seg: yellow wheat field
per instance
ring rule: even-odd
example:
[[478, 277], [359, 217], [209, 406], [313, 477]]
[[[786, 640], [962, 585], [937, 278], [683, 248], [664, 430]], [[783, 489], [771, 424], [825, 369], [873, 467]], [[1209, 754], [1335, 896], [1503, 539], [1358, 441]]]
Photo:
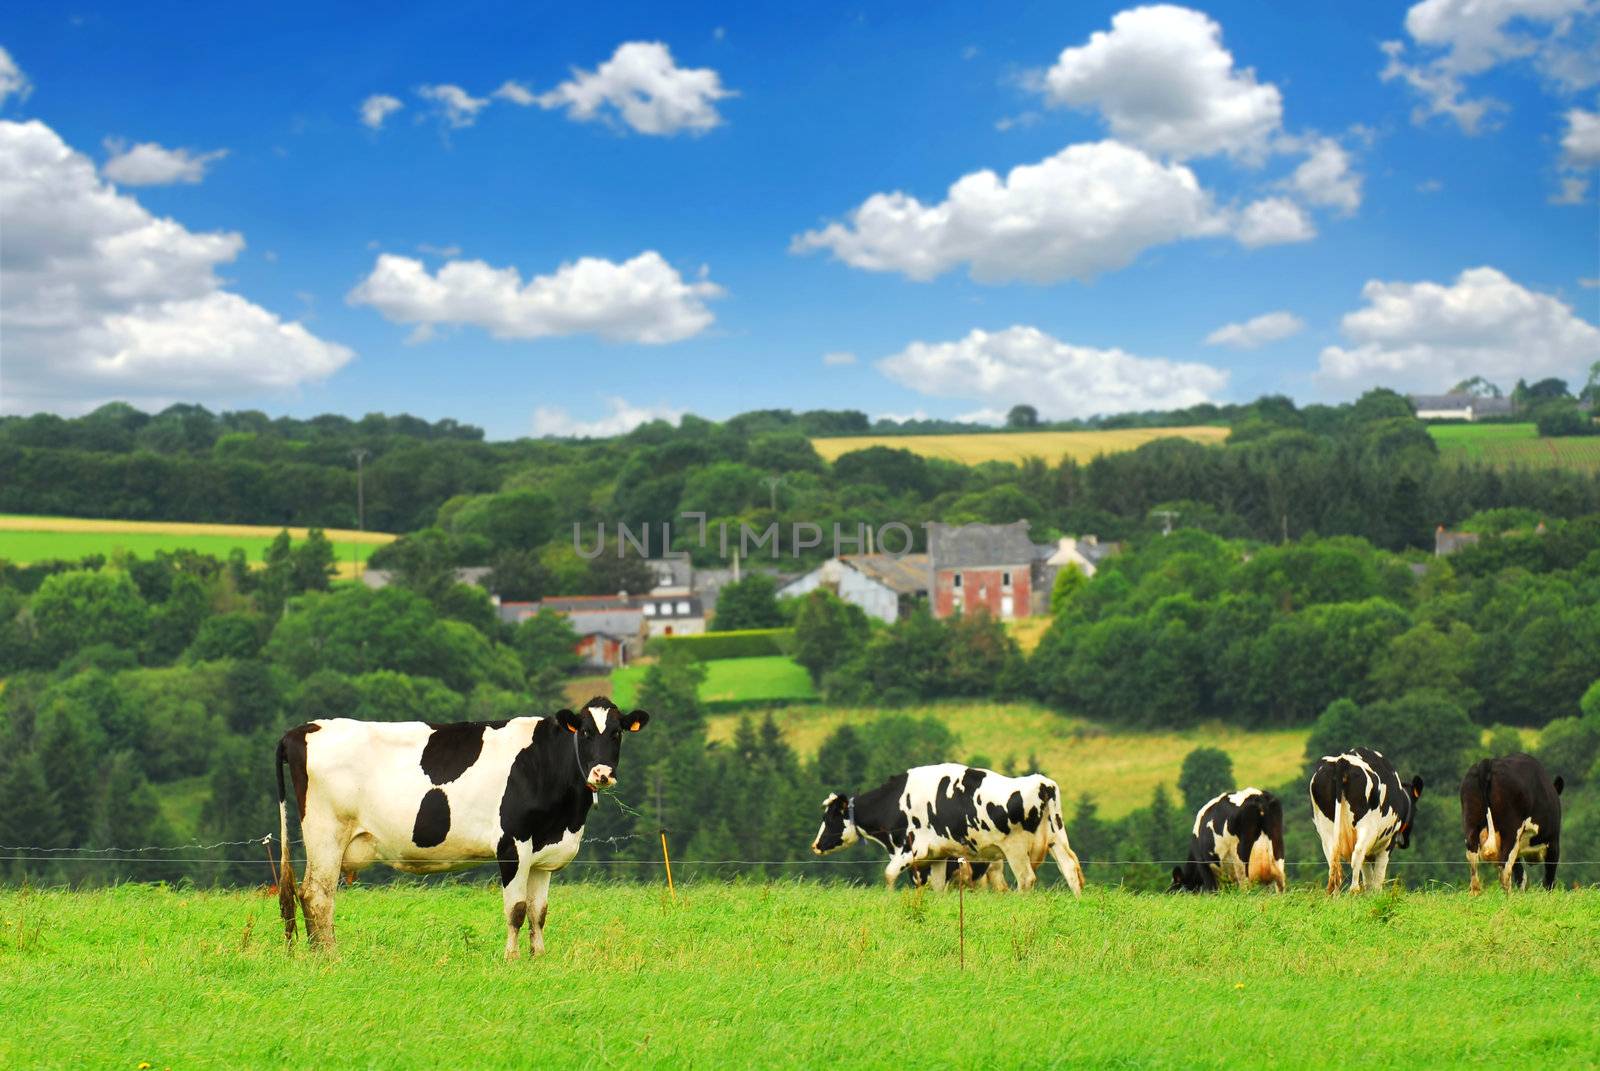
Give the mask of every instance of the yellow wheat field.
[[1227, 427], [1189, 426], [1183, 427], [1072, 431], [1056, 431], [927, 435], [876, 435], [811, 439], [812, 446], [829, 463], [846, 453], [875, 446], [903, 449], [920, 455], [971, 465], [989, 461], [1018, 462], [1033, 456], [1052, 464], [1068, 457], [1081, 462], [1103, 455], [1131, 450], [1158, 439], [1180, 437], [1206, 444], [1220, 444], [1230, 434]]

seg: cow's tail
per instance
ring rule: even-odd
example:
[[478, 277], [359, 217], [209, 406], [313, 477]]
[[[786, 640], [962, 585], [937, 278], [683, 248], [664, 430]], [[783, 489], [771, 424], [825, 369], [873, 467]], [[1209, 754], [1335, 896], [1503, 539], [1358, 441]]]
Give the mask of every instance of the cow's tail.
[[1335, 848], [1334, 861], [1336, 865], [1352, 856], [1356, 840], [1352, 806], [1349, 799], [1351, 766], [1347, 759], [1341, 757], [1336, 763], [1336, 792], [1334, 821], [1335, 827]]
[[297, 880], [292, 864], [289, 835], [287, 799], [284, 771], [288, 758], [286, 742], [280, 740], [276, 754], [278, 801], [280, 820], [280, 870], [278, 884], [280, 914], [284, 923], [286, 943], [292, 945], [296, 936], [297, 922]]
[[1070, 846], [1063, 817], [1060, 788], [1046, 777], [1045, 782], [1055, 789], [1046, 806], [1045, 823], [1050, 851], [1075, 897], [1080, 896], [1084, 885], [1084, 878], [1080, 861]]
[[1472, 771], [1476, 778], [1479, 792], [1484, 808], [1484, 825], [1480, 833], [1479, 854], [1484, 858], [1491, 861], [1497, 861], [1501, 855], [1501, 847], [1499, 831], [1495, 828], [1492, 811], [1489, 805], [1491, 796], [1492, 762], [1486, 758], [1477, 764]]

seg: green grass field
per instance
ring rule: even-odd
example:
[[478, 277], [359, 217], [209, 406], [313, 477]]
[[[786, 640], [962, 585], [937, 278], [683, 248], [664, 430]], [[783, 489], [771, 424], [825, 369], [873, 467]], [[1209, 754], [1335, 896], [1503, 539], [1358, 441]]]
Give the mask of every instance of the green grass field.
[[[20, 564], [46, 560], [74, 560], [97, 553], [109, 557], [120, 551], [148, 558], [159, 550], [190, 549], [225, 559], [234, 548], [243, 548], [251, 561], [259, 564], [263, 553], [281, 529], [265, 526], [217, 525], [0, 515], [0, 558]], [[352, 573], [355, 561], [365, 561], [375, 549], [396, 538], [386, 533], [329, 530], [325, 533], [334, 546], [342, 573]], [[290, 528], [292, 538], [304, 538], [305, 529]]]
[[[1037, 760], [1037, 768], [1059, 781], [1069, 805], [1085, 790], [1092, 791], [1105, 817], [1119, 817], [1148, 804], [1156, 784], [1164, 783], [1174, 792], [1183, 759], [1195, 746], [1217, 746], [1231, 755], [1238, 785], [1274, 786], [1297, 776], [1302, 769], [1307, 730], [1251, 731], [1217, 724], [1170, 732], [1114, 732], [1032, 703], [959, 702], [911, 708], [845, 708], [829, 706], [797, 706], [773, 712], [789, 743], [809, 760], [826, 737], [845, 722], [858, 726], [875, 718], [897, 714], [938, 717], [960, 737], [959, 760], [980, 756], [999, 766], [1011, 758], [1019, 768], [1027, 767], [1030, 751]], [[739, 715], [714, 715], [710, 720], [710, 737], [715, 740], [732, 739]]]
[[[700, 698], [707, 702], [749, 702], [799, 700], [815, 698], [817, 694], [806, 671], [786, 655], [714, 660], [704, 662], [708, 674], [699, 689]], [[612, 675], [612, 696], [619, 705], [634, 704], [638, 688], [648, 668], [645, 664], [617, 668]]]
[[1228, 427], [1193, 426], [1170, 428], [1150, 428], [1085, 431], [1044, 431], [934, 435], [875, 435], [811, 439], [812, 445], [823, 458], [831, 462], [846, 453], [875, 446], [907, 450], [920, 455], [971, 465], [989, 461], [1020, 462], [1033, 456], [1054, 464], [1067, 457], [1086, 462], [1100, 455], [1128, 451], [1161, 438], [1180, 437], [1207, 444], [1222, 443], [1231, 431]]
[[1514, 424], [1450, 424], [1429, 426], [1429, 430], [1445, 459], [1500, 467], [1565, 468], [1600, 473], [1600, 437], [1573, 437], [1540, 439], [1533, 423]]
[[17, 1068], [276, 1068], [911, 1067], [938, 1063], [1008, 1067], [1440, 1067], [1508, 1062], [1537, 1067], [1592, 1067], [1600, 1057], [1600, 891], [1481, 896], [1397, 893], [1335, 900], [1313, 891], [1192, 897], [1138, 896], [1093, 885], [1077, 902], [1056, 885], [1025, 894], [968, 894], [964, 970], [959, 963], [956, 896], [798, 883], [685, 885], [673, 904], [662, 887], [589, 884], [557, 878], [552, 888], [545, 958], [504, 963], [499, 891], [494, 885], [344, 889], [339, 896], [337, 953], [285, 952], [275, 899], [258, 892], [202, 892], [133, 885], [98, 892], [0, 891], [0, 1061]]

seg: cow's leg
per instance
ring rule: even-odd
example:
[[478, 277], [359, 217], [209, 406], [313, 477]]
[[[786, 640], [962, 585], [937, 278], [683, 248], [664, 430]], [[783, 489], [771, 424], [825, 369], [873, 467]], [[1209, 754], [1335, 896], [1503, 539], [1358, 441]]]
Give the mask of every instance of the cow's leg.
[[536, 957], [545, 953], [545, 945], [543, 933], [548, 909], [548, 893], [552, 874], [549, 870], [535, 869], [527, 877], [527, 894], [530, 954]]
[[1363, 874], [1367, 855], [1370, 850], [1375, 837], [1358, 830], [1355, 844], [1350, 855], [1351, 883], [1351, 893], [1361, 892], [1363, 885]]
[[1005, 892], [1010, 890], [1005, 878], [1003, 860], [994, 860], [989, 863], [985, 876], [985, 882], [992, 891]]
[[[945, 860], [935, 860], [926, 870], [926, 876], [927, 884], [937, 893], [943, 893], [947, 885], [947, 864]], [[960, 882], [961, 878], [958, 873], [956, 881]]]
[[1542, 880], [1543, 886], [1547, 891], [1555, 887], [1557, 866], [1559, 859], [1559, 846], [1556, 842], [1548, 846], [1544, 859], [1544, 875]]
[[1318, 833], [1328, 867], [1327, 891], [1330, 895], [1338, 893], [1343, 881], [1342, 869], [1338, 852], [1336, 825], [1324, 818], [1313, 802], [1313, 813], [1314, 825]]
[[309, 811], [302, 823], [302, 830], [306, 851], [306, 875], [301, 886], [300, 893], [306, 924], [308, 941], [319, 948], [330, 949], [334, 948], [334, 899], [341, 873], [341, 864], [350, 839], [332, 818]]
[[1481, 892], [1481, 883], [1479, 873], [1479, 866], [1480, 858], [1477, 852], [1469, 849], [1466, 854], [1470, 875], [1469, 890], [1471, 894], [1476, 895]]
[[1518, 860], [1521, 853], [1526, 847], [1531, 835], [1528, 822], [1524, 821], [1518, 829], [1502, 867], [1501, 884], [1503, 891], [1509, 894], [1512, 888], [1513, 880], [1521, 870]]
[[1036, 883], [1036, 875], [1031, 862], [1030, 853], [1026, 846], [1014, 846], [1008, 840], [1001, 847], [1012, 870], [1019, 891], [1029, 891]]
[[502, 842], [498, 853], [503, 895], [503, 906], [507, 930], [504, 952], [506, 960], [518, 958], [520, 930], [528, 914], [527, 892], [528, 892], [531, 853], [527, 846], [510, 841], [509, 837]]
[[1385, 884], [1387, 868], [1391, 854], [1391, 849], [1387, 847], [1375, 855], [1370, 865], [1370, 880], [1373, 887], [1381, 891]]

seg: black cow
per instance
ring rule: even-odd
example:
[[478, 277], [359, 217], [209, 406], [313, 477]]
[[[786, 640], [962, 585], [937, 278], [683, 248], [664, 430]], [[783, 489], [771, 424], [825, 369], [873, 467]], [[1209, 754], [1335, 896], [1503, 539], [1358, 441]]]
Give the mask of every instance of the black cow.
[[1470, 889], [1474, 894], [1481, 891], [1478, 871], [1479, 859], [1501, 863], [1500, 884], [1508, 894], [1514, 879], [1525, 888], [1528, 880], [1521, 860], [1524, 856], [1544, 862], [1544, 888], [1553, 888], [1559, 859], [1562, 777], [1551, 778], [1539, 760], [1521, 753], [1477, 762], [1464, 776], [1460, 791], [1467, 860], [1471, 871]]
[[285, 769], [290, 773], [306, 848], [306, 877], [297, 892], [309, 939], [320, 945], [332, 946], [334, 896], [339, 876], [379, 862], [409, 873], [436, 873], [498, 862], [507, 928], [506, 957], [515, 957], [522, 922], [530, 922], [530, 952], [541, 954], [550, 878], [576, 856], [595, 793], [616, 783], [622, 733], [641, 730], [650, 716], [642, 710], [624, 714], [606, 698], [595, 697], [577, 714], [565, 709], [554, 716], [438, 725], [419, 722], [378, 723], [344, 719], [317, 720], [288, 731], [278, 744], [278, 784], [283, 852], [279, 899], [289, 940], [294, 937], [296, 885], [289, 853]]
[[1342, 863], [1347, 857], [1351, 865], [1351, 892], [1383, 885], [1392, 847], [1408, 848], [1416, 804], [1423, 788], [1423, 778], [1416, 776], [1409, 786], [1403, 785], [1395, 768], [1379, 751], [1364, 747], [1357, 747], [1338, 755], [1324, 756], [1316, 766], [1310, 784], [1313, 818], [1329, 866], [1328, 893], [1338, 892], [1343, 883]]
[[1242, 888], [1252, 884], [1273, 884], [1281, 892], [1286, 886], [1282, 804], [1273, 794], [1253, 787], [1220, 795], [1203, 805], [1195, 819], [1187, 862], [1173, 869], [1173, 882], [1168, 891], [1215, 891], [1221, 883], [1236, 884]]

